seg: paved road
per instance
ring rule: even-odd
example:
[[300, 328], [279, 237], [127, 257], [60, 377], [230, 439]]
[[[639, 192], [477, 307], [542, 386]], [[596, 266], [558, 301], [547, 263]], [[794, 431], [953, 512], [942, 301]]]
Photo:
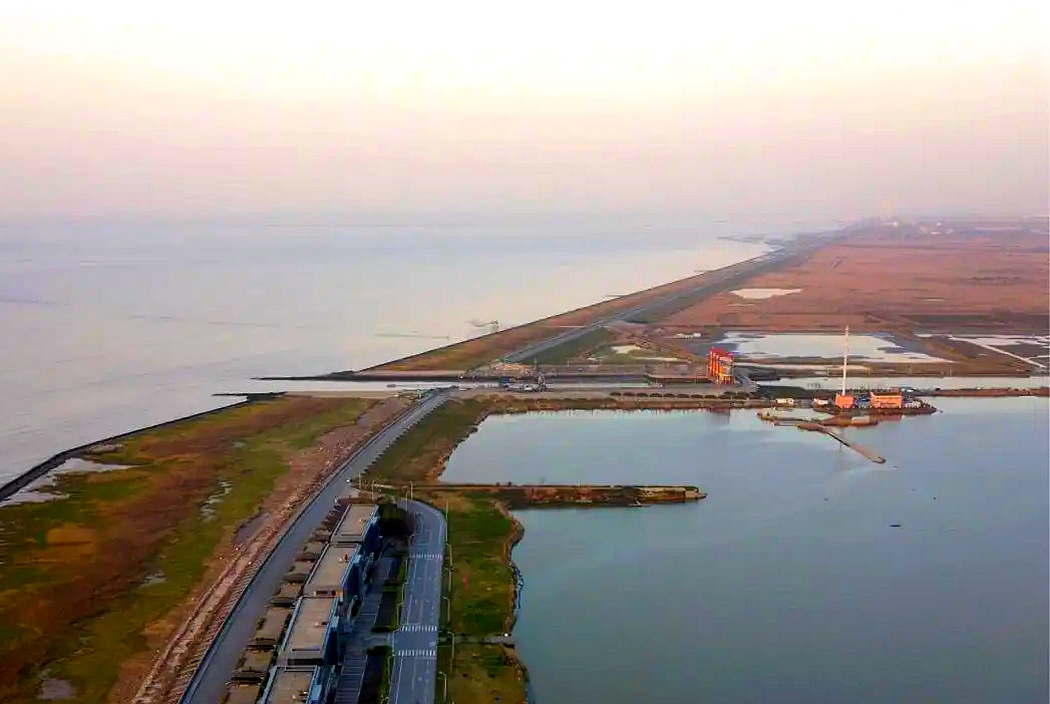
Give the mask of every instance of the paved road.
[[586, 326], [570, 330], [557, 336], [528, 345], [505, 356], [505, 360], [513, 362], [531, 362], [533, 358], [546, 351], [578, 338], [613, 322], [627, 319], [633, 316], [656, 310], [677, 302], [690, 302], [694, 299], [719, 292], [777, 266], [784, 260], [798, 254], [803, 250], [789, 248], [768, 253], [747, 261], [751, 266], [742, 266], [740, 270], [729, 275], [684, 291], [675, 292], [616, 313]]
[[434, 704], [436, 684], [436, 653], [442, 596], [441, 587], [446, 530], [445, 518], [440, 511], [428, 505], [412, 501], [402, 503], [415, 517], [415, 533], [412, 541], [399, 628], [393, 635], [394, 664], [392, 673], [391, 704]]
[[214, 704], [222, 699], [228, 681], [245, 647], [254, 633], [257, 621], [261, 618], [272, 596], [280, 586], [283, 576], [292, 564], [310, 535], [322, 522], [337, 499], [347, 493], [347, 480], [358, 476], [407, 430], [449, 398], [448, 391], [438, 391], [423, 399], [396, 421], [375, 435], [338, 469], [336, 473], [299, 515], [260, 568], [202, 662], [179, 704]]

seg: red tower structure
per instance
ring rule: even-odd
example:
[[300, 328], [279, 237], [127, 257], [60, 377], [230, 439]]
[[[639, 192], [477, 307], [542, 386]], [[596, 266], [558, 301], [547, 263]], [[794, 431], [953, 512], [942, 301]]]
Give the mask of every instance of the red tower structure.
[[708, 378], [712, 383], [726, 385], [731, 385], [734, 383], [733, 374], [733, 358], [732, 354], [725, 350], [718, 348], [710, 348], [708, 356]]

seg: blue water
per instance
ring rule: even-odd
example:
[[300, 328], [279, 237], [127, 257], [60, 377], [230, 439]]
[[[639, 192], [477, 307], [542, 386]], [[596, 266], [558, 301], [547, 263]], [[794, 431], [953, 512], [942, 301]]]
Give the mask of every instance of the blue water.
[[520, 620], [514, 631], [540, 704], [566, 702], [606, 704], [720, 702], [877, 703], [1046, 702], [1048, 682], [1048, 403], [1042, 399], [939, 399], [943, 413], [849, 432], [890, 460], [879, 467], [824, 437], [760, 423], [751, 411], [722, 416], [702, 412], [542, 414], [491, 418], [452, 455], [445, 477], [451, 481], [698, 483], [710, 496], [699, 504], [639, 509], [521, 511], [526, 536], [513, 553], [525, 579]]
[[274, 384], [251, 384], [252, 376], [310, 374], [368, 366], [478, 334], [467, 320], [498, 320], [505, 327], [718, 266], [759, 254], [762, 247], [718, 240], [717, 235], [733, 232], [723, 225], [655, 226], [645, 223], [607, 225], [577, 222], [564, 224], [365, 227], [207, 226], [38, 227], [0, 229], [0, 483], [59, 450], [136, 427], [221, 405], [214, 392], [274, 390]]

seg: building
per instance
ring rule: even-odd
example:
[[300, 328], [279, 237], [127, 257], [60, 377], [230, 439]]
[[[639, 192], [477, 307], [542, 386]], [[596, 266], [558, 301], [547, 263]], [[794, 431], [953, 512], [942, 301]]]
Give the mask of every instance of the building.
[[223, 700], [224, 704], [255, 704], [259, 700], [262, 687], [260, 683], [252, 683], [232, 682], [227, 685], [226, 698]]
[[322, 704], [327, 700], [334, 676], [333, 671], [311, 666], [294, 666], [280, 665], [274, 669], [268, 684], [259, 700], [259, 704]]
[[339, 612], [339, 602], [336, 598], [303, 596], [299, 601], [295, 609], [278, 657], [278, 665], [297, 667], [301, 666], [329, 668], [335, 665], [340, 658], [342, 646]]
[[378, 550], [379, 540], [379, 530], [378, 507], [372, 504], [351, 504], [347, 509], [331, 537], [331, 544], [340, 547], [361, 546], [362, 558], [367, 558]]
[[274, 647], [279, 643], [289, 617], [292, 612], [291, 608], [275, 607], [269, 607], [259, 623], [250, 645], [256, 647], [264, 648]]
[[342, 604], [350, 603], [355, 597], [362, 597], [364, 589], [364, 570], [361, 563], [360, 546], [340, 547], [331, 544], [323, 553], [303, 587], [304, 596], [336, 598]]
[[904, 407], [904, 400], [903, 395], [899, 392], [873, 392], [870, 393], [870, 406], [874, 409], [899, 409]]
[[519, 378], [532, 376], [534, 372], [534, 368], [529, 365], [519, 363], [501, 362], [496, 362], [491, 365], [491, 371], [501, 377]]
[[708, 378], [712, 383], [724, 385], [731, 385], [734, 383], [733, 374], [733, 356], [728, 352], [719, 348], [710, 348], [708, 355]]

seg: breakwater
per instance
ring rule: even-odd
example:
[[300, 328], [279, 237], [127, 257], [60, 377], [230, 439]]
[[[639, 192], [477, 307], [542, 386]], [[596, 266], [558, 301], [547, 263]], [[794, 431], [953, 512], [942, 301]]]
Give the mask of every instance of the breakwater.
[[683, 485], [564, 485], [545, 484], [537, 485], [485, 484], [442, 484], [426, 487], [436, 492], [465, 492], [495, 499], [511, 509], [576, 506], [641, 506], [668, 503], [680, 503], [700, 501], [708, 495], [695, 486]]
[[249, 404], [265, 398], [270, 398], [282, 395], [281, 393], [262, 393], [252, 395], [240, 402], [225, 405], [217, 408], [143, 427], [101, 439], [59, 452], [48, 459], [32, 467], [0, 487], [0, 501], [7, 499], [30, 484], [68, 461], [82, 456], [100, 446], [116, 444], [142, 432], [168, 427], [178, 423], [202, 418], [237, 407]]

